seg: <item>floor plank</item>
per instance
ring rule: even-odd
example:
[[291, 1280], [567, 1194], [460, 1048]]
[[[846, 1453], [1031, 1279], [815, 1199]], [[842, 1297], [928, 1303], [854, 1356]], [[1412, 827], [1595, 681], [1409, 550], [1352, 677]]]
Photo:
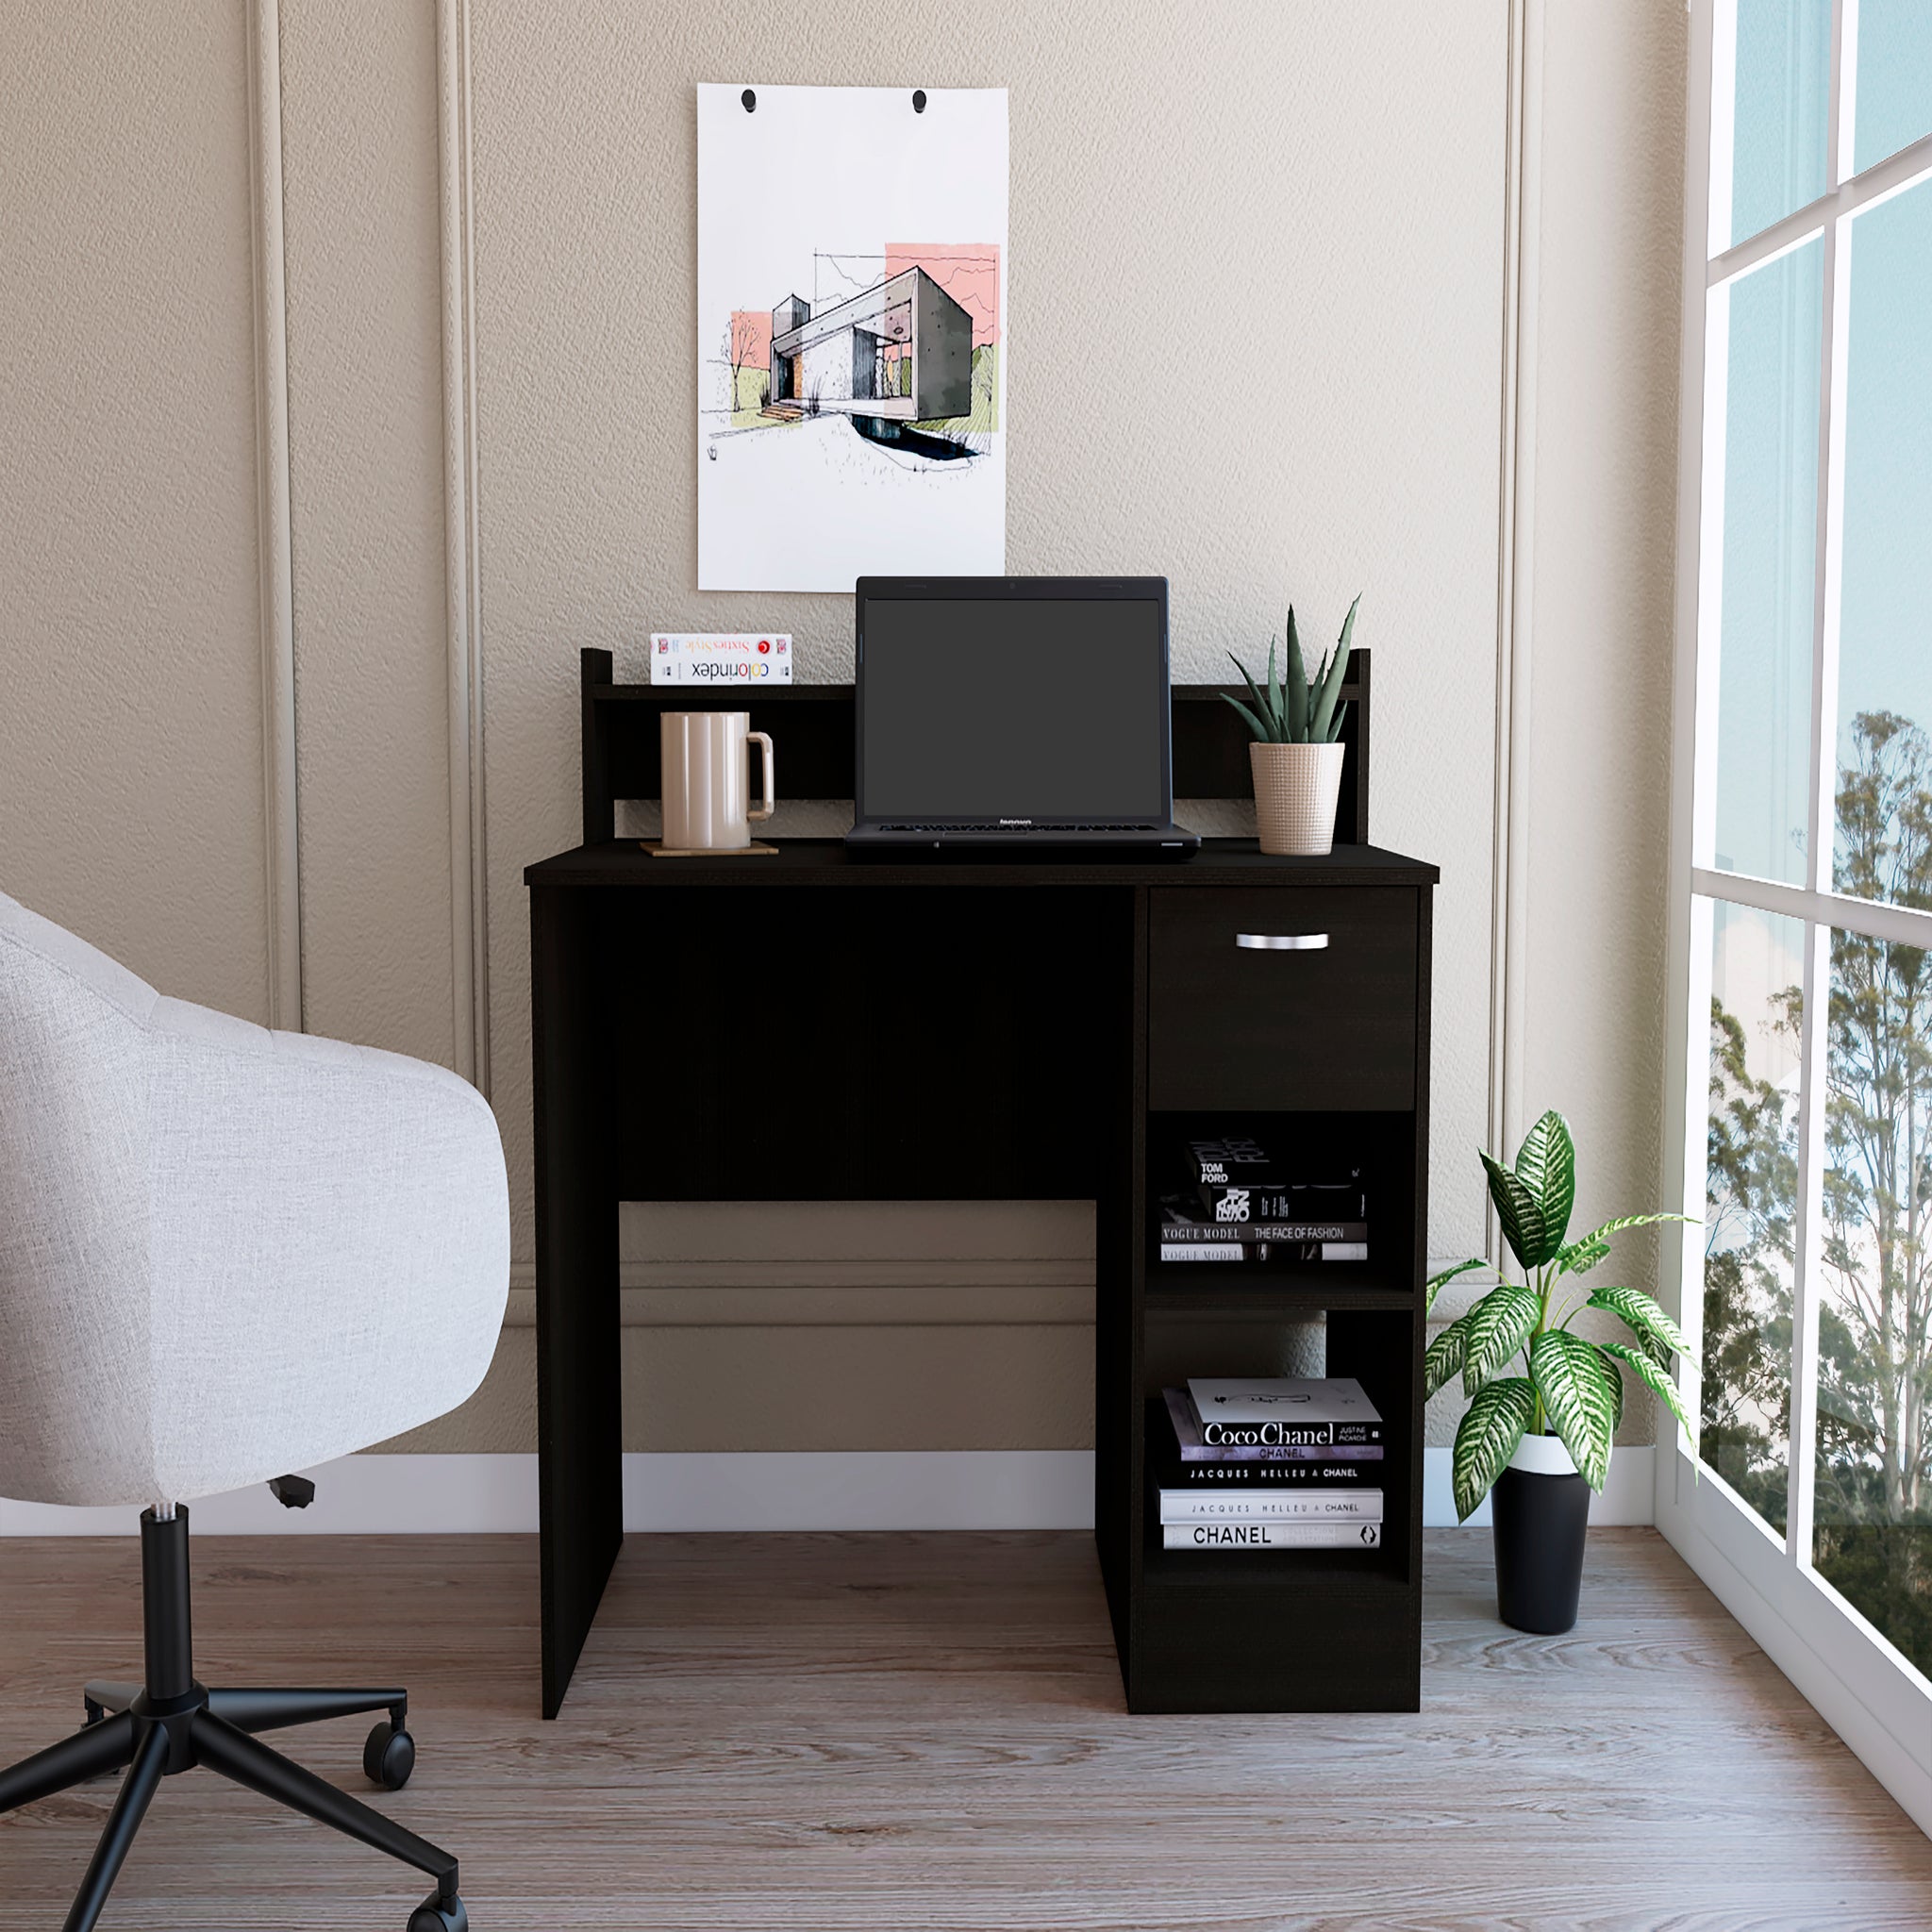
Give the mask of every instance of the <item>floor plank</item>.
[[[1653, 1531], [1593, 1533], [1582, 1622], [1567, 1638], [1528, 1639], [1496, 1624], [1488, 1537], [1445, 1531], [1428, 1537], [1424, 1707], [1419, 1716], [1130, 1719], [1124, 1712], [1090, 1539], [1053, 1534], [632, 1538], [558, 1723], [537, 1719], [535, 1546], [528, 1539], [259, 1539], [202, 1541], [194, 1568], [201, 1675], [209, 1682], [405, 1680], [421, 1755], [416, 1781], [384, 1808], [460, 1854], [476, 1932], [935, 1928], [935, 1932], [1773, 1932], [1932, 1925], [1932, 1847]], [[408, 1873], [201, 1773], [164, 1785], [103, 1924], [158, 1932], [310, 1924], [399, 1932], [422, 1889]], [[138, 1556], [131, 1543], [18, 1541], [0, 1543], [0, 1763], [37, 1749], [75, 1719], [82, 1679], [138, 1674]], [[107, 1782], [0, 1817], [0, 1932], [58, 1924], [116, 1788]], [[358, 1792], [363, 1724], [286, 1733], [276, 1741]]]

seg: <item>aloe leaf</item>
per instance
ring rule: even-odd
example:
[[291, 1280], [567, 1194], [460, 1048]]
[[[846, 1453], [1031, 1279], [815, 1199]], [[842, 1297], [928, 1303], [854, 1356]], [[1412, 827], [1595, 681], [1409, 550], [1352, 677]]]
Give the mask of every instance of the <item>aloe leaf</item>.
[[1506, 1237], [1518, 1261], [1526, 1270], [1541, 1266], [1549, 1259], [1556, 1244], [1549, 1241], [1541, 1208], [1527, 1186], [1509, 1169], [1484, 1154], [1479, 1156], [1489, 1178], [1491, 1194]]
[[1553, 1329], [1537, 1336], [1530, 1347], [1530, 1377], [1554, 1427], [1591, 1489], [1601, 1491], [1606, 1481], [1614, 1429], [1614, 1405], [1606, 1382], [1603, 1363], [1594, 1345], [1564, 1329]]
[[1601, 1354], [1623, 1363], [1670, 1408], [1687, 1434], [1693, 1461], [1698, 1454], [1698, 1426], [1684, 1407], [1674, 1377], [1641, 1352], [1615, 1343], [1599, 1344]]
[[1429, 1400], [1461, 1372], [1467, 1337], [1467, 1315], [1443, 1329], [1429, 1345], [1424, 1356], [1424, 1400]]
[[1289, 742], [1301, 743], [1308, 741], [1308, 693], [1305, 661], [1301, 651], [1293, 608], [1291, 605], [1287, 622], [1287, 685], [1285, 707]]
[[1359, 598], [1358, 594], [1346, 617], [1339, 641], [1317, 679], [1319, 693], [1311, 720], [1310, 736], [1312, 741], [1331, 742], [1339, 732], [1339, 712], [1341, 691], [1345, 680], [1351, 647], [1350, 641]]
[[1536, 1398], [1529, 1381], [1520, 1376], [1491, 1382], [1478, 1392], [1458, 1427], [1452, 1455], [1452, 1480], [1458, 1520], [1465, 1522], [1479, 1505], [1513, 1455], [1533, 1417]]
[[1250, 711], [1228, 694], [1224, 693], [1249, 720], [1258, 741], [1265, 742], [1280, 741], [1278, 730], [1274, 726], [1269, 705], [1247, 668], [1230, 653], [1230, 659], [1241, 674], [1254, 704], [1254, 710]]
[[1650, 1213], [1612, 1218], [1564, 1247], [1556, 1257], [1560, 1273], [1580, 1274], [1594, 1266], [1609, 1253], [1609, 1237], [1627, 1228], [1673, 1222], [1689, 1223], [1691, 1218], [1678, 1213]]
[[1357, 593], [1347, 611], [1338, 642], [1338, 658], [1341, 663], [1345, 664], [1352, 651], [1352, 634], [1362, 593]]
[[1481, 1257], [1474, 1257], [1457, 1264], [1428, 1278], [1424, 1285], [1425, 1292], [1424, 1313], [1431, 1311], [1440, 1291], [1450, 1281], [1472, 1271], [1487, 1268], [1489, 1263]]
[[1472, 1397], [1522, 1349], [1535, 1327], [1541, 1311], [1541, 1297], [1523, 1285], [1505, 1283], [1476, 1303], [1463, 1319], [1470, 1326], [1463, 1356], [1464, 1392]]
[[1269, 741], [1270, 735], [1263, 724], [1247, 706], [1230, 694], [1223, 691], [1224, 700], [1228, 703], [1241, 714], [1257, 741]]
[[1655, 1357], [1656, 1351], [1649, 1344], [1695, 1359], [1685, 1338], [1677, 1326], [1652, 1296], [1631, 1287], [1600, 1287], [1591, 1291], [1587, 1306], [1615, 1314], [1627, 1324], [1644, 1347], [1645, 1354]]
[[1540, 1258], [1547, 1261], [1561, 1247], [1574, 1204], [1575, 1185], [1575, 1157], [1574, 1141], [1567, 1122], [1558, 1111], [1547, 1110], [1531, 1127], [1515, 1157], [1514, 1171], [1536, 1199], [1551, 1241], [1550, 1253]]

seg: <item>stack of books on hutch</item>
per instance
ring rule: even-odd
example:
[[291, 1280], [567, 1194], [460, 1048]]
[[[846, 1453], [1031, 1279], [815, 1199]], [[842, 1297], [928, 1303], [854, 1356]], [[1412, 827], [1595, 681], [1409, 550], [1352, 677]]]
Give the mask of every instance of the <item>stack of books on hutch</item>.
[[1379, 1482], [1384, 1448], [1384, 1424], [1357, 1382], [1350, 1378], [1190, 1379], [1187, 1388], [1163, 1391], [1175, 1439], [1175, 1458], [1158, 1494], [1163, 1546], [1170, 1549], [1379, 1548], [1385, 1498]]
[[1289, 1166], [1250, 1137], [1190, 1141], [1187, 1156], [1191, 1185], [1186, 1193], [1161, 1198], [1158, 1257], [1164, 1261], [1257, 1262], [1365, 1260], [1367, 1257], [1366, 1202], [1359, 1169], [1332, 1165], [1314, 1175]]

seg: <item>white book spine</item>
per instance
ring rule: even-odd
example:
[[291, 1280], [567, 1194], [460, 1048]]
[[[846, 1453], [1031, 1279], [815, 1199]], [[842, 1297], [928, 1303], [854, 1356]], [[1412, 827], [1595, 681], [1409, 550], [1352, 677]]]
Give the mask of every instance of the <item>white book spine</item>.
[[1334, 1491], [1321, 1489], [1277, 1490], [1231, 1489], [1204, 1491], [1193, 1490], [1162, 1490], [1159, 1493], [1159, 1521], [1164, 1524], [1189, 1524], [1197, 1523], [1270, 1521], [1380, 1523], [1384, 1517], [1384, 1496], [1379, 1488]]
[[1379, 1548], [1381, 1540], [1380, 1523], [1249, 1521], [1167, 1524], [1162, 1531], [1166, 1549], [1239, 1549]]

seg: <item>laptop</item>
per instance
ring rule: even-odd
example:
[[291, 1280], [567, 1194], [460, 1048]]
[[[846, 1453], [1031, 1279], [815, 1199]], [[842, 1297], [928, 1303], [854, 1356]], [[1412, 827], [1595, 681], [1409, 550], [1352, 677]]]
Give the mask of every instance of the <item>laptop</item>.
[[1165, 578], [862, 578], [857, 583], [855, 824], [846, 841], [852, 847], [1123, 847], [1175, 855], [1199, 847], [1199, 837], [1173, 824], [1167, 583]]

